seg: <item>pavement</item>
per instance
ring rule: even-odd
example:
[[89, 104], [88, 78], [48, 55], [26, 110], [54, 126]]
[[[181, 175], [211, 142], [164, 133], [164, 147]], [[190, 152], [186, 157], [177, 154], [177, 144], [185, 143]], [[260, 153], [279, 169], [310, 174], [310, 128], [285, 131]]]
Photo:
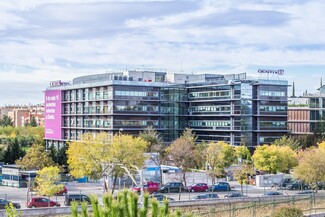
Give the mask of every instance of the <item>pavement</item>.
[[[64, 183], [68, 191], [68, 194], [77, 193], [75, 194], [96, 195], [98, 198], [100, 202], [103, 196], [103, 192], [102, 183], [98, 182], [79, 183], [75, 182], [68, 182]], [[15, 188], [4, 186], [0, 186], [0, 198], [5, 198], [12, 201], [17, 202], [21, 204], [22, 208], [24, 208], [28, 197], [27, 192], [27, 188]], [[266, 192], [271, 190], [273, 191], [277, 189], [271, 189], [270, 187], [266, 188], [247, 185], [243, 185], [243, 189], [244, 195], [247, 195], [249, 197], [258, 197], [262, 196]], [[180, 200], [189, 200], [193, 197], [200, 194], [205, 192], [194, 192], [196, 193], [188, 192], [183, 192], [181, 195]], [[50, 200], [58, 201], [64, 207], [64, 202], [65, 196], [52, 196]], [[286, 195], [294, 195], [299, 191], [285, 190], [277, 190]], [[165, 195], [174, 199], [175, 200], [179, 200], [179, 193], [165, 193]], [[236, 182], [230, 181], [229, 184], [234, 187], [233, 191], [240, 191], [240, 185]], [[219, 198], [223, 198], [223, 197], [230, 192], [216, 192], [219, 196]], [[318, 194], [325, 194], [325, 190], [321, 190]]]

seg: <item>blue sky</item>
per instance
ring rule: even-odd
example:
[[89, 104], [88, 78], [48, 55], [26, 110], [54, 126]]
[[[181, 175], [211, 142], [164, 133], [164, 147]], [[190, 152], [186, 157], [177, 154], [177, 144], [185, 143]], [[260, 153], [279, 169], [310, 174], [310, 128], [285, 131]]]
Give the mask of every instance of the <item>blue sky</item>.
[[0, 105], [38, 103], [43, 102], [43, 92], [52, 80], [69, 81], [78, 76], [89, 74], [104, 73], [109, 70], [118, 70], [126, 67], [163, 68], [171, 72], [183, 71], [193, 73], [239, 73], [246, 72], [251, 76], [258, 76], [257, 72], [258, 68], [285, 69], [284, 79], [296, 83], [296, 96], [307, 90], [314, 93], [319, 86], [321, 77], [325, 80], [325, 0], [204, 0], [200, 1], [180, 0], [175, 1], [169, 0], [115, 1], [105, 0], [15, 0], [15, 1], [0, 1]]

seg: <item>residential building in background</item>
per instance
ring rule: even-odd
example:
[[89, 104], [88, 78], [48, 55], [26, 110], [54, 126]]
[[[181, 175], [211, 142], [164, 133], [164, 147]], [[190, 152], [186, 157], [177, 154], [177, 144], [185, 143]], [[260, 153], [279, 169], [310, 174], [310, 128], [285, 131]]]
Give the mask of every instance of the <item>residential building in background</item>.
[[234, 145], [244, 145], [253, 146], [270, 143], [287, 133], [287, 103], [288, 96], [287, 91], [288, 85], [287, 81], [277, 78], [266, 78], [248, 79], [245, 73], [228, 75], [208, 74], [169, 74], [162, 70], [126, 70], [119, 72], [84, 76], [73, 79], [71, 83], [59, 81], [52, 82], [45, 92], [45, 137], [47, 146], [55, 145], [59, 146], [70, 140], [80, 140], [83, 133], [95, 133], [103, 131], [112, 135], [119, 132], [133, 135], [137, 135], [148, 126], [152, 126], [162, 135], [164, 142], [169, 143], [178, 137], [186, 127], [191, 128], [198, 137], [198, 141], [224, 141]]
[[43, 126], [44, 124], [44, 107], [43, 103], [38, 105], [9, 105], [1, 107], [0, 108], [0, 118], [1, 118], [5, 115], [9, 116], [12, 120], [14, 126], [17, 127], [25, 126], [26, 124], [31, 122], [33, 118], [35, 120], [37, 125], [39, 126]]
[[288, 115], [288, 128], [290, 133], [294, 135], [311, 134], [318, 131], [325, 132], [325, 86], [321, 86], [316, 93], [305, 93], [300, 97], [293, 97], [289, 98]]

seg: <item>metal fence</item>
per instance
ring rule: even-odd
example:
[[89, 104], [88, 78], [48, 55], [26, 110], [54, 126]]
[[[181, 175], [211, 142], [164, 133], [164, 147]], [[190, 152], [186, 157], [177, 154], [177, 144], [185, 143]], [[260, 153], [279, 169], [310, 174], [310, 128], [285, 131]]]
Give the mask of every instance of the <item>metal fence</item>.
[[176, 203], [172, 205], [172, 209], [178, 209], [185, 213], [189, 212], [197, 216], [214, 217], [270, 217], [277, 208], [285, 206], [296, 207], [302, 209], [305, 214], [310, 214], [323, 211], [325, 210], [325, 196], [311, 195], [305, 195], [303, 196], [293, 196], [271, 197], [247, 198], [243, 199], [227, 200], [220, 200], [212, 202], [205, 201], [201, 204], [193, 202], [188, 203], [184, 202], [181, 204]]

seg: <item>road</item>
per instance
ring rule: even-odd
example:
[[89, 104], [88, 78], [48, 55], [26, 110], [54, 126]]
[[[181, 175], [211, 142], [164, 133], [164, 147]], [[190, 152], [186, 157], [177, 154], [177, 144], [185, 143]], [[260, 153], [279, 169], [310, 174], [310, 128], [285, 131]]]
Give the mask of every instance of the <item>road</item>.
[[[99, 199], [100, 202], [103, 196], [102, 185], [99, 183], [80, 183], [73, 182], [69, 183], [65, 183], [69, 194], [75, 193], [88, 195], [95, 194]], [[21, 204], [22, 208], [26, 208], [27, 194], [27, 188], [15, 188], [3, 186], [0, 186], [0, 198], [5, 198], [12, 201], [17, 202]], [[260, 188], [253, 186], [247, 186], [247, 191], [244, 185], [244, 196], [247, 192], [247, 197], [257, 197], [261, 196], [266, 192], [272, 190], [269, 188]], [[189, 200], [193, 197], [200, 194], [205, 192], [198, 193], [182, 192], [180, 200]], [[60, 202], [61, 206], [64, 206], [64, 196], [55, 196], [50, 199]], [[165, 193], [165, 195], [172, 198], [177, 201], [179, 198], [179, 193]], [[286, 195], [294, 195], [299, 191], [283, 190], [277, 190]], [[235, 187], [233, 191], [240, 191], [240, 185], [235, 182], [230, 182], [230, 185]], [[224, 195], [228, 194], [228, 192], [216, 192], [219, 196], [219, 198], [224, 198]], [[321, 190], [323, 191], [319, 191], [319, 194], [325, 194], [325, 190]]]

